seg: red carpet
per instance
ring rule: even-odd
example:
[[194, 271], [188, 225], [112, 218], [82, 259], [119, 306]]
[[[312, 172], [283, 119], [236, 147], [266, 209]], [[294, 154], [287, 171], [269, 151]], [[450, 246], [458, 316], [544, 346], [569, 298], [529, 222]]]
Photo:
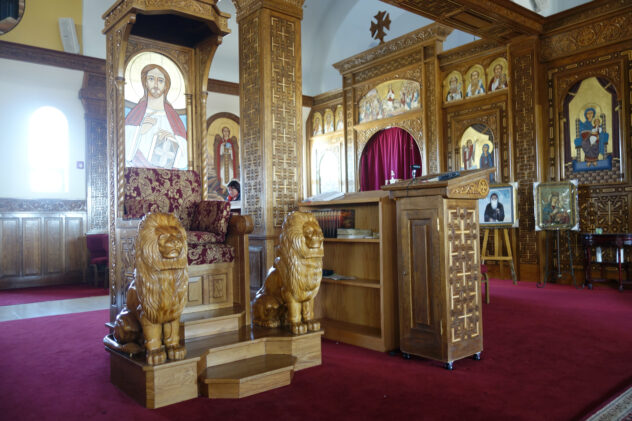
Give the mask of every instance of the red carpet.
[[367, 420], [572, 420], [584, 418], [610, 399], [632, 385], [632, 291], [619, 292], [612, 289], [576, 290], [572, 287], [550, 284], [538, 290], [532, 282], [513, 286], [510, 281], [491, 280], [491, 304], [484, 306], [484, 349], [481, 362], [468, 359], [456, 361], [454, 372], [447, 371], [437, 362], [421, 359], [408, 360], [329, 341], [323, 342], [323, 365], [296, 373], [290, 386], [240, 400], [210, 400], [200, 398], [156, 410], [145, 410], [109, 383], [109, 362], [101, 341], [106, 331], [107, 311], [4, 322], [0, 323], [0, 343], [3, 351], [0, 360], [0, 418], [10, 420], [253, 420]]
[[97, 296], [108, 295], [109, 291], [107, 289], [79, 284], [81, 285], [63, 285], [40, 287], [26, 288], [6, 290], [0, 290], [0, 306], [22, 304], [49, 301]]

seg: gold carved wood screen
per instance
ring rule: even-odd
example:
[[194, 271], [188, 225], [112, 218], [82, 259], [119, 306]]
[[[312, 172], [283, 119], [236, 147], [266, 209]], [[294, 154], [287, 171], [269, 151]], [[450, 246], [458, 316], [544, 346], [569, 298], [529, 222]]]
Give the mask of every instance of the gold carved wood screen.
[[[436, 83], [437, 51], [440, 51], [442, 42], [452, 30], [439, 24], [432, 24], [385, 43], [335, 64], [343, 79], [343, 103], [345, 115], [346, 169], [347, 191], [355, 191], [359, 190], [359, 164], [363, 149], [374, 134], [387, 127], [399, 127], [405, 130], [414, 138], [421, 153], [423, 173], [436, 172], [443, 168], [440, 151], [442, 147], [439, 142], [439, 129], [441, 122], [438, 110], [438, 101]], [[363, 119], [364, 111], [361, 107], [361, 102], [374, 90], [389, 83], [418, 84], [419, 107], [406, 108], [403, 112], [387, 113], [379, 118]], [[388, 92], [386, 99], [392, 98], [394, 93]]]

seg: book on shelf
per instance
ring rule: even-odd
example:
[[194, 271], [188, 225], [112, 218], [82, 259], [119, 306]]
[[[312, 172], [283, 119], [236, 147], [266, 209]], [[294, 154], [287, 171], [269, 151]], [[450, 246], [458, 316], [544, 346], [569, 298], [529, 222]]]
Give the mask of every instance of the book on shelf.
[[325, 238], [336, 238], [338, 229], [341, 228], [354, 228], [355, 222], [355, 211], [352, 209], [315, 209], [311, 211], [319, 224]]

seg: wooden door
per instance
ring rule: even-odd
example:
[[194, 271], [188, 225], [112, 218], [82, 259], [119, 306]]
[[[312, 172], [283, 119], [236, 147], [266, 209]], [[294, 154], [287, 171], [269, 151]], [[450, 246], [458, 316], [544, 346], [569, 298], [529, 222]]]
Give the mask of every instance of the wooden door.
[[[398, 214], [399, 244], [401, 252], [398, 258], [399, 274], [400, 348], [403, 352], [443, 360], [442, 343], [442, 294], [441, 274], [442, 266], [440, 258], [441, 244], [439, 228], [440, 224], [441, 199], [427, 198], [416, 198], [414, 199], [403, 199], [398, 202]], [[423, 205], [439, 205], [433, 209], [420, 209]]]

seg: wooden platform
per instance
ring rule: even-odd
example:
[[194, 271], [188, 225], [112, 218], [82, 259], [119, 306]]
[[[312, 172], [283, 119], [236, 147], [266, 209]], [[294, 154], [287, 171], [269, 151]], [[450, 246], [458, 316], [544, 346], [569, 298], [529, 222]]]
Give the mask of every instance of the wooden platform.
[[146, 408], [157, 408], [201, 396], [212, 398], [240, 398], [290, 384], [294, 372], [321, 364], [321, 343], [322, 331], [314, 332], [303, 335], [294, 335], [284, 330], [253, 327], [245, 327], [238, 330], [193, 339], [186, 341], [187, 357], [181, 361], [169, 362], [156, 366], [147, 365], [142, 357], [137, 358], [106, 348], [110, 355], [110, 372], [111, 382]]
[[255, 357], [210, 367], [203, 372], [201, 382], [201, 394], [210, 398], [241, 398], [290, 384], [293, 375], [296, 358], [289, 355], [267, 354]]

